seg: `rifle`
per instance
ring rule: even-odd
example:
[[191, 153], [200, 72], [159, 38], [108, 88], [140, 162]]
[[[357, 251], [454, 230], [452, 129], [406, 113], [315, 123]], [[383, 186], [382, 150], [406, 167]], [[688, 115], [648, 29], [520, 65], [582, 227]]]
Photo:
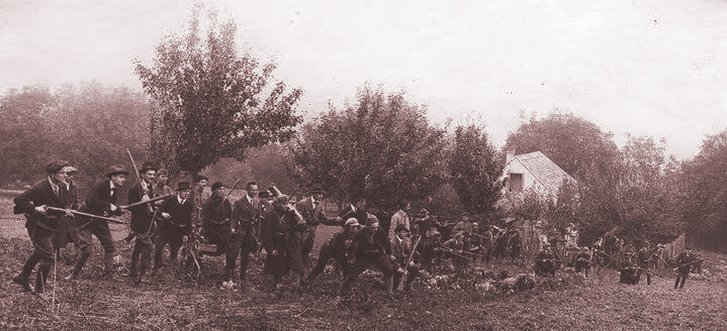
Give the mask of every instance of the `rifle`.
[[406, 263], [407, 264], [403, 267], [404, 271], [399, 280], [399, 283], [396, 289], [400, 291], [404, 289], [404, 284], [405, 286], [407, 275], [408, 277], [409, 266], [412, 261], [414, 256], [416, 252], [416, 249], [422, 237], [420, 234], [411, 249], [411, 252], [407, 258]]
[[83, 216], [102, 220], [109, 222], [120, 224], [128, 224], [128, 223], [116, 220], [116, 219], [111, 218], [92, 214], [70, 209], [65, 209], [54, 207], [46, 206], [45, 209], [53, 211], [64, 212], [69, 212], [75, 215]]
[[[127, 147], [126, 151], [129, 158], [132, 164], [132, 166], [134, 170], [135, 178], [136, 178], [140, 188], [142, 191], [142, 198], [144, 195], [148, 195], [149, 189], [147, 186], [145, 191], [144, 187], [145, 189], [145, 184], [140, 177], [138, 168], [129, 149]], [[150, 206], [148, 206], [150, 212], [153, 212], [153, 208]]]
[[461, 255], [451, 250], [444, 248], [436, 248], [435, 250], [446, 252], [455, 256], [457, 256], [461, 258], [468, 259], [466, 260], [472, 261], [472, 259], [466, 256]]
[[141, 201], [133, 203], [132, 204], [119, 206], [122, 209], [127, 209], [142, 205], [143, 205], [155, 202], [160, 200], [164, 200], [175, 196], [175, 194], [169, 194], [167, 195], [166, 195], [155, 197], [145, 201]]
[[218, 206], [218, 208], [222, 206], [224, 203], [224, 201], [228, 199], [231, 194], [241, 181], [242, 179], [242, 177], [240, 177], [234, 184], [227, 193]]
[[679, 265], [672, 270], [676, 271], [680, 268], [686, 267], [697, 263], [702, 262], [706, 259], [703, 258], [698, 258], [683, 265]]

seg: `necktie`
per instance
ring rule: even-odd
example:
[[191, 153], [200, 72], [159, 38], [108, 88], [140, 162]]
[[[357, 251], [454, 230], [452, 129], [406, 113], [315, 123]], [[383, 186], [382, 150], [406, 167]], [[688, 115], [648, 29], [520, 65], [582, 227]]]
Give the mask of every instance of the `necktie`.
[[52, 185], [52, 187], [54, 194], [56, 198], [60, 198], [59, 191], [59, 187], [56, 185]]

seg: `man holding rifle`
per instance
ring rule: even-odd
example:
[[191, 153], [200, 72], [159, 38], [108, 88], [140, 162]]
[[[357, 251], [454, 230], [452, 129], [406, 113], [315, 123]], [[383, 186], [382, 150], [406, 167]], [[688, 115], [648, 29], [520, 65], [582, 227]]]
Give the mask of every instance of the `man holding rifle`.
[[156, 239], [154, 253], [154, 266], [151, 275], [154, 276], [162, 265], [162, 254], [165, 246], [169, 243], [170, 249], [170, 261], [177, 262], [177, 254], [183, 243], [187, 241], [192, 231], [193, 223], [193, 216], [195, 208], [194, 203], [190, 195], [192, 189], [189, 182], [179, 182], [177, 189], [177, 196], [173, 198], [165, 200], [159, 207], [159, 211], [163, 219], [159, 229], [158, 237]]
[[[131, 212], [131, 228], [136, 238], [131, 258], [129, 270], [129, 276], [135, 286], [141, 283], [141, 279], [148, 269], [152, 250], [152, 242], [151, 235], [154, 225], [154, 218], [156, 214], [153, 205], [149, 203], [128, 208]], [[139, 181], [130, 188], [128, 194], [128, 204], [131, 204], [144, 201], [149, 201], [155, 194], [152, 184], [155, 178], [158, 167], [148, 162], [143, 164], [141, 169], [139, 169]], [[137, 271], [137, 266], [141, 257], [140, 270]]]
[[14, 214], [26, 214], [26, 227], [33, 246], [33, 251], [24, 264], [20, 274], [12, 278], [13, 282], [21, 286], [24, 292], [29, 292], [33, 290], [29, 284], [29, 277], [36, 264], [39, 264], [35, 285], [35, 291], [41, 294], [44, 290], [44, 286], [50, 270], [55, 262], [55, 253], [52, 241], [52, 237], [58, 229], [57, 221], [61, 217], [74, 217], [69, 212], [49, 211], [46, 207], [64, 208], [64, 195], [66, 190], [62, 187], [67, 179], [67, 174], [63, 169], [69, 164], [64, 161], [52, 161], [45, 168], [49, 176], [38, 182], [29, 189], [14, 199]]
[[204, 203], [202, 209], [202, 229], [205, 237], [209, 243], [217, 245], [217, 254], [221, 254], [225, 252], [231, 233], [230, 216], [231, 218], [232, 208], [230, 202], [225, 193], [225, 187], [223, 183], [219, 182], [215, 182], [212, 186], [212, 195]]
[[[405, 292], [409, 292], [411, 289], [411, 285], [416, 278], [419, 272], [419, 266], [414, 263], [413, 258], [412, 244], [409, 237], [410, 233], [408, 229], [401, 224], [395, 229], [395, 238], [391, 240], [391, 246], [392, 254], [396, 260], [395, 262], [398, 266], [393, 275], [393, 282], [396, 287], [400, 282], [404, 282], [404, 286], [402, 288]], [[405, 280], [401, 278], [405, 276]]]
[[[79, 224], [79, 244], [81, 252], [71, 273], [64, 279], [69, 280], [77, 279], [81, 271], [87, 260], [92, 255], [92, 235], [95, 235], [103, 247], [104, 251], [103, 263], [104, 265], [104, 277], [109, 280], [114, 280], [115, 276], [113, 270], [113, 260], [115, 249], [114, 242], [107, 221], [89, 217]], [[105, 175], [107, 179], [98, 183], [93, 187], [80, 210], [80, 211], [100, 216], [108, 216], [121, 215], [122, 211], [118, 204], [119, 190], [126, 183], [126, 177], [129, 173], [122, 165], [113, 165], [108, 170]]]

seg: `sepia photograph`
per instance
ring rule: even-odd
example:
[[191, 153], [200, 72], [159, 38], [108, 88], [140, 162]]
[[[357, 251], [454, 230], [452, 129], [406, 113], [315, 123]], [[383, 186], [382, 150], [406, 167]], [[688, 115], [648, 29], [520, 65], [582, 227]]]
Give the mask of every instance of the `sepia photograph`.
[[143, 0], [109, 1], [55, 0], [0, 1], [0, 330], [471, 330], [488, 331], [511, 330], [727, 330], [727, 2], [723, 0], [525, 0], [521, 1]]

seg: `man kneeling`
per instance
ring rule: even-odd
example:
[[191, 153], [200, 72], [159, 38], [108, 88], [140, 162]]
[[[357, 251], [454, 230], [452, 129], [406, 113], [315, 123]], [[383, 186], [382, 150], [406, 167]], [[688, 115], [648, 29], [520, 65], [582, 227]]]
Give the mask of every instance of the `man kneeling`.
[[[408, 293], [411, 289], [411, 285], [416, 278], [419, 272], [419, 266], [412, 261], [410, 261], [410, 256], [412, 256], [412, 245], [409, 236], [410, 234], [408, 229], [401, 224], [395, 228], [395, 236], [391, 241], [392, 254], [396, 259], [395, 263], [399, 266], [398, 267], [393, 276], [393, 283], [398, 286], [401, 281], [405, 281], [403, 290]], [[402, 280], [402, 276], [407, 272], [406, 279]]]

